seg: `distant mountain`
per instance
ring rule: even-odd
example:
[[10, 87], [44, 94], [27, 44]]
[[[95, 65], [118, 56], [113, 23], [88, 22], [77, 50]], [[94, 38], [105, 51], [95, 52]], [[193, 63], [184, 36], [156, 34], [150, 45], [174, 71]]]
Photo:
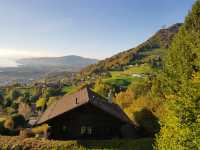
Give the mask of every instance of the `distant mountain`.
[[156, 59], [160, 58], [167, 49], [171, 43], [174, 37], [179, 30], [180, 26], [183, 24], [179, 23], [178, 23], [164, 29], [161, 29], [146, 41], [135, 48], [133, 48], [117, 54], [111, 57], [101, 61], [98, 62], [100, 63], [90, 65], [83, 69], [82, 69], [81, 73], [82, 75], [86, 75], [99, 74], [105, 71], [116, 70], [120, 69], [124, 66], [128, 65], [132, 65], [140, 63], [144, 63], [144, 61], [151, 61], [152, 59]]
[[32, 58], [27, 58], [18, 60], [17, 63], [21, 64], [22, 65], [27, 67], [28, 66], [37, 67], [35, 66], [42, 67], [63, 67], [70, 70], [70, 72], [72, 68], [74, 72], [75, 71], [87, 66], [88, 65], [96, 63], [98, 60], [96, 59], [86, 58], [78, 56], [72, 55], [68, 55], [70, 56], [56, 57], [50, 57]]
[[78, 56], [72, 55], [68, 56], [58, 57], [50, 57], [32, 58], [28, 58], [17, 60], [17, 64], [21, 64], [17, 67], [5, 67], [0, 69], [0, 86], [12, 84], [14, 82], [26, 84], [30, 83], [33, 81], [37, 80], [46, 79], [56, 81], [62, 78], [63, 79], [67, 80], [71, 77], [73, 72], [77, 72], [88, 65], [95, 63], [99, 60], [94, 59], [86, 58]]

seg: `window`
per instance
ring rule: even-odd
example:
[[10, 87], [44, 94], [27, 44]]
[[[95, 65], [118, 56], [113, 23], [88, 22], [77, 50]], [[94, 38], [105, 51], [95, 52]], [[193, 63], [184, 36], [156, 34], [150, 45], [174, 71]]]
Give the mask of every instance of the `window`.
[[67, 128], [64, 124], [62, 127], [62, 132], [66, 133], [67, 132]]
[[82, 135], [87, 134], [88, 135], [92, 135], [93, 129], [92, 131], [92, 127], [89, 126], [85, 127], [87, 126], [82, 126], [81, 129], [81, 133]]
[[88, 135], [92, 135], [92, 127], [88, 127], [87, 130]]
[[82, 127], [81, 128], [81, 134], [85, 134], [86, 132], [86, 127], [84, 126]]

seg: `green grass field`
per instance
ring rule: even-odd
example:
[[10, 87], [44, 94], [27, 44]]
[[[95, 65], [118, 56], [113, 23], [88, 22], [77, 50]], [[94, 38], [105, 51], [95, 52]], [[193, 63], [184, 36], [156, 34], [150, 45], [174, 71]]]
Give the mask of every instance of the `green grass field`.
[[110, 74], [111, 72], [111, 77], [107, 78], [104, 78], [103, 81], [108, 84], [114, 86], [122, 86], [126, 87], [132, 83], [132, 82], [136, 82], [141, 79], [145, 77], [138, 77], [133, 75], [137, 74], [135, 75], [141, 75], [141, 76], [146, 74], [149, 73], [150, 73], [154, 70], [149, 66], [151, 65], [145, 64], [141, 64], [143, 65], [135, 66], [131, 66], [127, 69], [123, 71], [111, 71]]
[[131, 84], [132, 81], [136, 79], [135, 78], [126, 76], [122, 76], [120, 77], [108, 78], [103, 80], [104, 82], [110, 85], [111, 85], [115, 86], [113, 85], [120, 86], [118, 85], [123, 86], [129, 86], [127, 85]]
[[68, 93], [72, 91], [75, 87], [71, 86], [66, 86], [62, 88], [62, 92], [64, 93]]

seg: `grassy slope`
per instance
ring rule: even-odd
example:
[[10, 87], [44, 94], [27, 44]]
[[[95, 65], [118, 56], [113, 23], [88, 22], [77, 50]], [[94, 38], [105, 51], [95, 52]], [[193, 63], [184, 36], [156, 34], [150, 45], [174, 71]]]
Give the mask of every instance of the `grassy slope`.
[[[140, 79], [144, 79], [146, 76], [144, 75], [152, 73], [154, 70], [150, 65], [146, 64], [140, 64], [142, 65], [135, 66], [131, 66], [126, 69], [127, 70], [121, 71], [111, 71], [110, 74], [111, 72], [111, 77], [107, 77], [103, 79], [104, 82], [110, 85], [121, 86], [129, 87], [127, 86], [129, 85], [133, 82], [137, 82], [139, 80], [140, 82]], [[142, 77], [132, 76], [134, 75], [142, 75]]]
[[[134, 74], [144, 75], [143, 78], [144, 80], [146, 74], [150, 74], [155, 71], [149, 64], [145, 63], [146, 64], [143, 64], [135, 66], [129, 66], [126, 70], [122, 71], [110, 71], [111, 77], [106, 77], [102, 78], [104, 83], [114, 86], [120, 86], [127, 87], [133, 82], [141, 81], [142, 78], [135, 76], [131, 76]], [[65, 93], [70, 93], [78, 90], [77, 87], [69, 86], [65, 86], [62, 91]]]
[[153, 140], [149, 138], [140, 139], [132, 140], [103, 140], [97, 141], [93, 140], [71, 141], [53, 141], [41, 139], [29, 138], [24, 139], [19, 137], [6, 137], [0, 136], [0, 150], [24, 150], [28, 149], [35, 150], [52, 150], [50, 149], [57, 150], [104, 150], [149, 150], [153, 149], [152, 144]]
[[82, 77], [85, 76], [96, 74], [98, 74], [104, 71], [117, 70], [113, 68], [117, 68], [121, 66], [126, 66], [130, 64], [143, 63], [143, 60], [146, 59], [148, 60], [148, 53], [155, 53], [156, 56], [161, 55], [162, 55], [168, 47], [170, 45], [173, 38], [178, 31], [178, 30], [181, 25], [182, 24], [176, 24], [166, 29], [162, 29], [158, 31], [155, 35], [150, 38], [145, 42], [141, 44], [135, 48], [130, 49], [126, 51], [122, 52], [111, 57], [101, 61], [99, 63], [91, 65], [85, 68], [81, 71]]

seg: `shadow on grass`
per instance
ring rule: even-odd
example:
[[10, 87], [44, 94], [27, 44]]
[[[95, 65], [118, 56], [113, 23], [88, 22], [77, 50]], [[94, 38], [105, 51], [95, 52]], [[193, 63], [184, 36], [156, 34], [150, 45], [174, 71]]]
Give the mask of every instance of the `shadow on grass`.
[[141, 129], [141, 132], [145, 133], [144, 134], [144, 136], [154, 136], [156, 132], [157, 133], [158, 133], [160, 129], [159, 119], [149, 110], [145, 108], [144, 108], [139, 111], [134, 113], [133, 115], [135, 119], [135, 120], [139, 125]]
[[152, 144], [153, 146], [153, 142], [152, 138], [143, 138], [141, 139], [129, 139], [127, 140], [123, 139], [117, 140], [119, 139], [109, 140], [81, 140], [77, 141], [78, 143], [78, 144], [87, 149], [101, 149], [118, 150], [153, 150]]

